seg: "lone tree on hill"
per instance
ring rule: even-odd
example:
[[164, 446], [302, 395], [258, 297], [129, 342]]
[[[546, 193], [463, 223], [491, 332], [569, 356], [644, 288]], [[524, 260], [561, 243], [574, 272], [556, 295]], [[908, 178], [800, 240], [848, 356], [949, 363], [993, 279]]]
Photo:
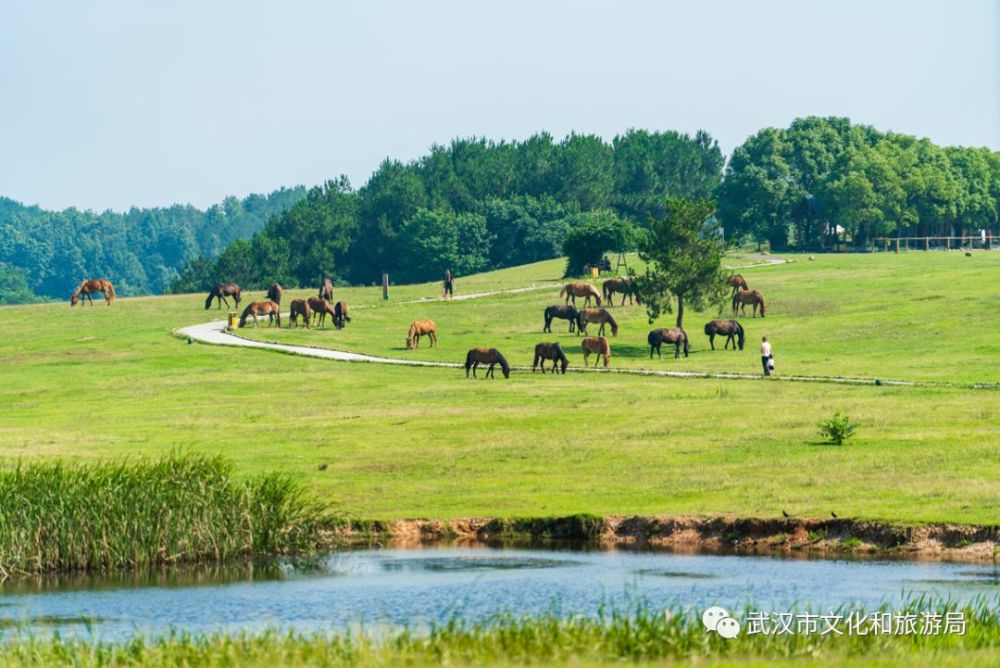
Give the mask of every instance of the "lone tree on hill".
[[676, 327], [682, 327], [685, 305], [700, 310], [714, 304], [722, 304], [726, 292], [725, 279], [721, 265], [723, 246], [714, 218], [715, 204], [708, 200], [689, 200], [681, 198], [667, 198], [663, 218], [649, 219], [649, 232], [640, 240], [639, 257], [648, 264], [646, 273], [638, 279], [639, 290], [645, 301], [650, 324], [663, 313], [673, 313], [673, 298], [677, 300]]

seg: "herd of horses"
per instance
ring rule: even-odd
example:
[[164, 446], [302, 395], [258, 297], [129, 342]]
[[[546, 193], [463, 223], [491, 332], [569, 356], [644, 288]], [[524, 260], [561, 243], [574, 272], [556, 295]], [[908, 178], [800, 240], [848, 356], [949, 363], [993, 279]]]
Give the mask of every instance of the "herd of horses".
[[[553, 319], [568, 320], [569, 332], [584, 337], [580, 341], [585, 367], [589, 366], [590, 354], [596, 355], [594, 366], [602, 359], [605, 367], [609, 366], [612, 353], [606, 329], [616, 338], [620, 326], [603, 304], [612, 306], [615, 294], [622, 294], [620, 306], [643, 303], [636, 280], [631, 277], [616, 277], [604, 281], [599, 291], [592, 283], [579, 281], [565, 284], [558, 295], [566, 302], [545, 307], [543, 332], [550, 333]], [[333, 283], [324, 278], [316, 297], [292, 300], [289, 305], [289, 327], [324, 327], [327, 315], [338, 330], [351, 321], [346, 301], [333, 302]], [[252, 317], [255, 328], [261, 318], [267, 317], [271, 326], [281, 327], [282, 286], [276, 282], [269, 286], [264, 301], [251, 302], [242, 312], [237, 325], [242, 329]], [[761, 292], [751, 289], [742, 275], [734, 274], [726, 280], [732, 288], [731, 305], [733, 316], [745, 315], [745, 306], [752, 305], [752, 318], [759, 312], [765, 318], [766, 303]], [[479, 365], [487, 365], [486, 377], [494, 377], [495, 366], [499, 366], [505, 378], [510, 376], [510, 364], [496, 348], [473, 348], [468, 351], [465, 362], [466, 377], [475, 377]], [[664, 344], [675, 346], [675, 358], [689, 355], [690, 345], [687, 333], [681, 327], [653, 329], [647, 336], [651, 360], [654, 352], [662, 359], [661, 348]], [[743, 326], [736, 320], [711, 320], [705, 324], [704, 331], [714, 351], [716, 335], [726, 337], [724, 349], [743, 350], [746, 338]], [[550, 373], [566, 373], [569, 362], [559, 342], [542, 342], [535, 345], [532, 371], [546, 372], [545, 361], [551, 362]], [[84, 279], [73, 292], [70, 301], [72, 307], [85, 299], [93, 305], [92, 294], [101, 292], [108, 307], [116, 297], [115, 289], [108, 279]], [[410, 323], [406, 339], [406, 350], [418, 349], [421, 337], [427, 337], [432, 348], [437, 346], [437, 326], [432, 320], [417, 320]], [[215, 300], [218, 310], [232, 298], [237, 309], [242, 301], [241, 287], [233, 283], [218, 283], [207, 295], [204, 309], [209, 309]], [[589, 324], [600, 325], [596, 336], [586, 336]], [[576, 309], [576, 297], [584, 298], [583, 309]]]

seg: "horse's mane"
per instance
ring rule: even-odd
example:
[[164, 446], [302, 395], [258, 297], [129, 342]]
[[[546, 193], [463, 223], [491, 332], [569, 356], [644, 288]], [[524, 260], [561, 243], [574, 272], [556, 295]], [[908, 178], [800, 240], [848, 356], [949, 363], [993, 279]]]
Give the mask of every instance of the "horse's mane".
[[497, 361], [500, 365], [505, 377], [509, 376], [510, 367], [507, 361], [503, 355], [496, 348], [491, 349], [491, 353], [495, 355]]
[[610, 343], [606, 337], [600, 337], [600, 341], [602, 345], [602, 354], [606, 355], [610, 355]]
[[568, 359], [558, 343], [554, 343], [554, 348], [559, 360], [564, 361], [568, 363]]
[[239, 326], [242, 327], [244, 326], [248, 317], [252, 311], [254, 307], [254, 303], [252, 301], [243, 311], [239, 320]]
[[745, 341], [745, 337], [744, 330], [741, 324], [737, 320], [733, 320], [729, 322], [731, 322], [735, 327], [737, 331], [739, 345], [742, 347]]
[[616, 335], [618, 328], [618, 324], [613, 317], [609, 312], [605, 310], [604, 312], [609, 324], [610, 324], [612, 329], [612, 333]]

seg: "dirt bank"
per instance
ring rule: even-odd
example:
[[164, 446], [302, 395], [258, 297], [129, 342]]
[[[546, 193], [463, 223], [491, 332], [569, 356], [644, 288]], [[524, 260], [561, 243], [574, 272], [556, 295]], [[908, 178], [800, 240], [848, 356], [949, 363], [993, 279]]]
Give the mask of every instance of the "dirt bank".
[[444, 521], [415, 519], [384, 522], [353, 522], [344, 529], [341, 537], [353, 542], [373, 541], [383, 545], [412, 546], [450, 542], [459, 544], [559, 540], [581, 541], [605, 549], [628, 549], [657, 548], [677, 552], [713, 552], [799, 556], [837, 556], [850, 555], [972, 562], [1000, 562], [1000, 527], [951, 524], [902, 525], [845, 519], [763, 519], [720, 516], [614, 516], [603, 518], [582, 515], [560, 518], [526, 519], [464, 518]]

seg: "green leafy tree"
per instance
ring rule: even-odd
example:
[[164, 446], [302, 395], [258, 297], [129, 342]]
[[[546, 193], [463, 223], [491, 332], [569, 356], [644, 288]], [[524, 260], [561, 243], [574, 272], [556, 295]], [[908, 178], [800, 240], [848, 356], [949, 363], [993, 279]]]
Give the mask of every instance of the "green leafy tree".
[[420, 209], [404, 224], [400, 235], [398, 280], [405, 282], [417, 282], [437, 278], [450, 268], [455, 275], [466, 275], [485, 270], [489, 264], [489, 239], [485, 218], [481, 215], [469, 213], [453, 214], [445, 212]]
[[620, 218], [611, 209], [578, 214], [570, 218], [572, 228], [566, 236], [562, 248], [567, 260], [564, 276], [579, 276], [583, 271], [585, 265], [598, 263], [606, 252], [622, 252], [633, 249], [636, 242], [637, 233], [633, 226]]
[[647, 263], [647, 272], [639, 278], [638, 287], [645, 301], [649, 322], [653, 323], [663, 313], [673, 313], [673, 301], [676, 300], [676, 327], [683, 327], [683, 318], [686, 306], [701, 310], [714, 303], [719, 304], [726, 292], [725, 278], [721, 265], [723, 246], [716, 223], [712, 219], [716, 204], [708, 200], [688, 200], [680, 198], [669, 198], [665, 204], [666, 216], [649, 220], [649, 233], [642, 238], [639, 248], [640, 258]]

